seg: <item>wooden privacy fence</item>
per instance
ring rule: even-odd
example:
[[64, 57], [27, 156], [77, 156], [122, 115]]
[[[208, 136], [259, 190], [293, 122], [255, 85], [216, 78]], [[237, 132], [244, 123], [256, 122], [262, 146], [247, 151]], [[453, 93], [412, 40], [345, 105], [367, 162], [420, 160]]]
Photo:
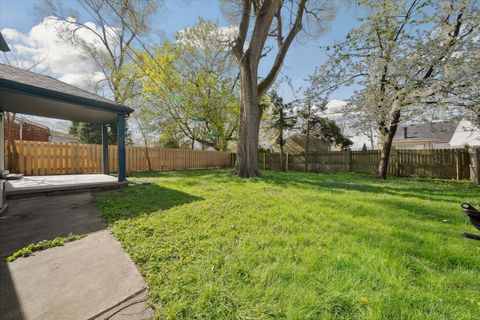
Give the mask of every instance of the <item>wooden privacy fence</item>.
[[[24, 141], [15, 141], [19, 155], [19, 172], [28, 175], [78, 174], [87, 173], [98, 173], [102, 172], [101, 145], [73, 144], [46, 142]], [[433, 149], [431, 150], [392, 150], [391, 157], [388, 168], [388, 174], [398, 176], [412, 176], [453, 179], [475, 179], [480, 181], [480, 149]], [[277, 170], [286, 168], [288, 170], [305, 171], [305, 163], [308, 163], [308, 172], [355, 172], [376, 174], [380, 158], [380, 150], [371, 151], [335, 151], [304, 154], [285, 154], [280, 164], [280, 155], [276, 153], [259, 154], [259, 168], [266, 170]], [[184, 149], [174, 149], [148, 148], [151, 170], [156, 171], [190, 169], [232, 167], [235, 159], [235, 153]], [[134, 172], [149, 171], [149, 166], [144, 147], [132, 146], [127, 146], [126, 151], [127, 172]], [[118, 170], [117, 146], [111, 145], [109, 149], [109, 168], [112, 173]]]
[[[381, 155], [380, 150], [372, 150], [368, 151], [336, 151], [309, 153], [307, 157], [305, 154], [285, 154], [281, 164], [279, 153], [268, 153], [260, 154], [259, 159], [259, 165], [261, 169], [268, 170], [276, 170], [283, 169], [299, 171], [307, 171], [306, 162], [309, 172], [352, 172], [377, 174]], [[392, 150], [388, 168], [388, 174], [396, 176], [411, 176], [452, 179], [470, 179], [470, 155], [468, 149], [433, 149], [431, 150]]]
[[[90, 144], [73, 144], [49, 142], [25, 141], [15, 141], [19, 155], [19, 171], [25, 175], [81, 174], [86, 173], [102, 173], [102, 146]], [[206, 168], [230, 167], [234, 158], [233, 154], [229, 152], [205, 151], [201, 150], [148, 148], [151, 168], [154, 171]], [[127, 172], [135, 172], [148, 171], [149, 167], [144, 147], [126, 146], [126, 158]], [[118, 171], [117, 145], [109, 145], [109, 168], [112, 173]]]

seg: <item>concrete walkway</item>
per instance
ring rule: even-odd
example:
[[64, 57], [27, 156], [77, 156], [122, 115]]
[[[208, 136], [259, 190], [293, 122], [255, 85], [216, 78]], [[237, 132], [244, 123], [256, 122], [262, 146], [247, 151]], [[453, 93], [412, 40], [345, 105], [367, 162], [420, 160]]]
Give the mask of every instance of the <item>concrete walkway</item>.
[[[93, 204], [91, 193], [33, 198], [9, 201], [10, 207], [5, 216], [0, 217], [0, 254], [3, 258], [0, 264], [0, 310], [1, 318], [6, 320], [55, 319], [75, 320], [98, 319], [150, 319], [153, 313], [146, 305], [146, 286], [136, 267], [121, 247], [120, 243], [112, 236], [101, 219], [99, 209]], [[67, 235], [71, 232], [78, 234], [89, 233], [85, 238], [69, 243], [62, 247], [57, 247], [36, 253], [28, 258], [20, 258], [12, 263], [5, 263], [4, 257], [32, 242]]]

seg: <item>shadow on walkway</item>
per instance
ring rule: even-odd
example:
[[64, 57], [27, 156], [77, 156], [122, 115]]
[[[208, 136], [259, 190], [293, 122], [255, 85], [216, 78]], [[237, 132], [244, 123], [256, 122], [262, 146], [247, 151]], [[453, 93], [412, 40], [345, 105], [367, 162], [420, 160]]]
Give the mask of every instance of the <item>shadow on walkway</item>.
[[[140, 320], [152, 318], [152, 311], [145, 302], [145, 295], [138, 302], [141, 292], [146, 293], [146, 286], [142, 277], [129, 257], [123, 250], [120, 244], [110, 233], [92, 194], [87, 192], [75, 194], [36, 197], [8, 201], [9, 207], [6, 213], [0, 217], [0, 313], [2, 319], [57, 319], [72, 320], [95, 319], [99, 316], [104, 317], [107, 313], [113, 319], [125, 319]], [[104, 211], [116, 214], [106, 216], [109, 220], [126, 219], [202, 199], [179, 191], [154, 185], [137, 185], [118, 191], [107, 192], [97, 196], [99, 204], [107, 205], [111, 210]], [[36, 253], [30, 257], [18, 259], [12, 263], [6, 263], [5, 258], [29, 244], [62, 236], [70, 234], [89, 234], [86, 238]]]
[[105, 229], [107, 226], [101, 216], [100, 212], [93, 202], [91, 193], [80, 193], [78, 194], [73, 194], [54, 196], [44, 196], [24, 199], [10, 200], [7, 202], [9, 207], [5, 215], [0, 217], [0, 259], [3, 259], [20, 249], [30, 244], [44, 240], [50, 240], [60, 236], [66, 236], [71, 233], [76, 234], [86, 234]]
[[102, 218], [100, 212], [93, 202], [90, 193], [51, 196], [43, 196], [25, 199], [8, 200], [9, 209], [0, 218], [0, 313], [4, 316], [12, 315], [16, 319], [23, 319], [22, 310], [10, 269], [10, 265], [4, 261], [8, 256], [30, 244], [45, 240], [50, 240], [60, 236], [66, 236], [71, 233], [76, 234], [86, 234], [106, 229], [107, 225]]

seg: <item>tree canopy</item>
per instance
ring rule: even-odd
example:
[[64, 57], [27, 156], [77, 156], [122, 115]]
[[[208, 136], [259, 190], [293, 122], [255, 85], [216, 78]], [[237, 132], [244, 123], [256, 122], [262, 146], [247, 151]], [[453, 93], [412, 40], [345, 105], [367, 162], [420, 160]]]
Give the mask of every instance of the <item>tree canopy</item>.
[[141, 80], [144, 97], [149, 103], [152, 115], [161, 126], [167, 123], [174, 123], [177, 131], [187, 138], [218, 150], [226, 150], [230, 141], [236, 138], [238, 123], [238, 73], [228, 50], [228, 39], [230, 35], [219, 28], [218, 24], [200, 20], [197, 26], [177, 33], [175, 42], [166, 42], [162, 46], [154, 48], [153, 55], [142, 53], [142, 64], [137, 71], [146, 73]]
[[441, 79], [453, 60], [457, 59], [466, 43], [473, 41], [478, 33], [478, 20], [479, 14], [477, 1], [441, 1], [419, 0], [403, 1], [363, 0], [356, 2], [360, 9], [366, 9], [366, 15], [360, 19], [360, 25], [349, 32], [345, 40], [333, 46], [328, 66], [317, 70], [317, 78], [323, 80], [329, 78], [334, 80], [335, 84], [329, 88], [335, 89], [338, 85], [355, 83], [361, 87], [351, 99], [349, 112], [361, 114], [357, 119], [370, 123], [375, 123], [378, 131], [382, 154], [379, 170], [379, 176], [385, 179], [392, 142], [398, 125], [402, 118], [425, 110], [417, 107], [440, 93], [441, 86], [435, 84]]

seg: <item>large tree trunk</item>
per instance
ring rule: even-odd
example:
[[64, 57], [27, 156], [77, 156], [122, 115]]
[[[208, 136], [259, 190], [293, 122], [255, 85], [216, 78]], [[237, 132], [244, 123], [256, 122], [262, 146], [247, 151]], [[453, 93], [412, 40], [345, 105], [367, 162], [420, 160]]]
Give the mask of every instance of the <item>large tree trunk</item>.
[[[255, 177], [259, 175], [258, 162], [258, 150], [259, 126], [263, 109], [258, 104], [258, 96], [267, 92], [279, 73], [286, 54], [297, 33], [302, 29], [302, 18], [305, 10], [306, 0], [300, 0], [297, 6], [295, 20], [289, 32], [284, 38], [281, 31], [282, 15], [280, 11], [282, 7], [283, 1], [279, 0], [258, 1], [244, 0], [238, 34], [235, 40], [232, 50], [240, 69], [240, 120], [237, 159], [235, 167], [236, 174], [242, 177]], [[271, 68], [264, 79], [257, 85], [258, 65], [275, 15], [277, 19], [277, 38], [278, 50]], [[249, 28], [252, 9], [255, 14], [255, 27]], [[250, 29], [252, 30], [248, 48], [244, 51], [245, 43]]]
[[401, 115], [400, 111], [395, 111], [392, 117], [392, 120], [389, 127], [384, 126], [379, 128], [382, 144], [381, 153], [381, 157], [378, 170], [379, 178], [383, 179], [387, 179], [387, 173], [390, 157], [393, 139], [397, 130], [398, 124], [400, 120], [400, 115]]
[[381, 137], [382, 141], [381, 150], [381, 157], [378, 170], [378, 174], [379, 178], [384, 179], [388, 178], [387, 177], [387, 172], [389, 161], [390, 156], [393, 137], [387, 130], [380, 130]]
[[240, 120], [237, 153], [235, 168], [235, 172], [238, 176], [251, 178], [259, 176], [260, 172], [258, 166], [258, 151], [259, 129], [262, 112], [262, 110], [258, 104], [258, 98], [257, 77], [256, 68], [251, 67], [247, 56], [244, 61], [241, 62], [240, 69]]

